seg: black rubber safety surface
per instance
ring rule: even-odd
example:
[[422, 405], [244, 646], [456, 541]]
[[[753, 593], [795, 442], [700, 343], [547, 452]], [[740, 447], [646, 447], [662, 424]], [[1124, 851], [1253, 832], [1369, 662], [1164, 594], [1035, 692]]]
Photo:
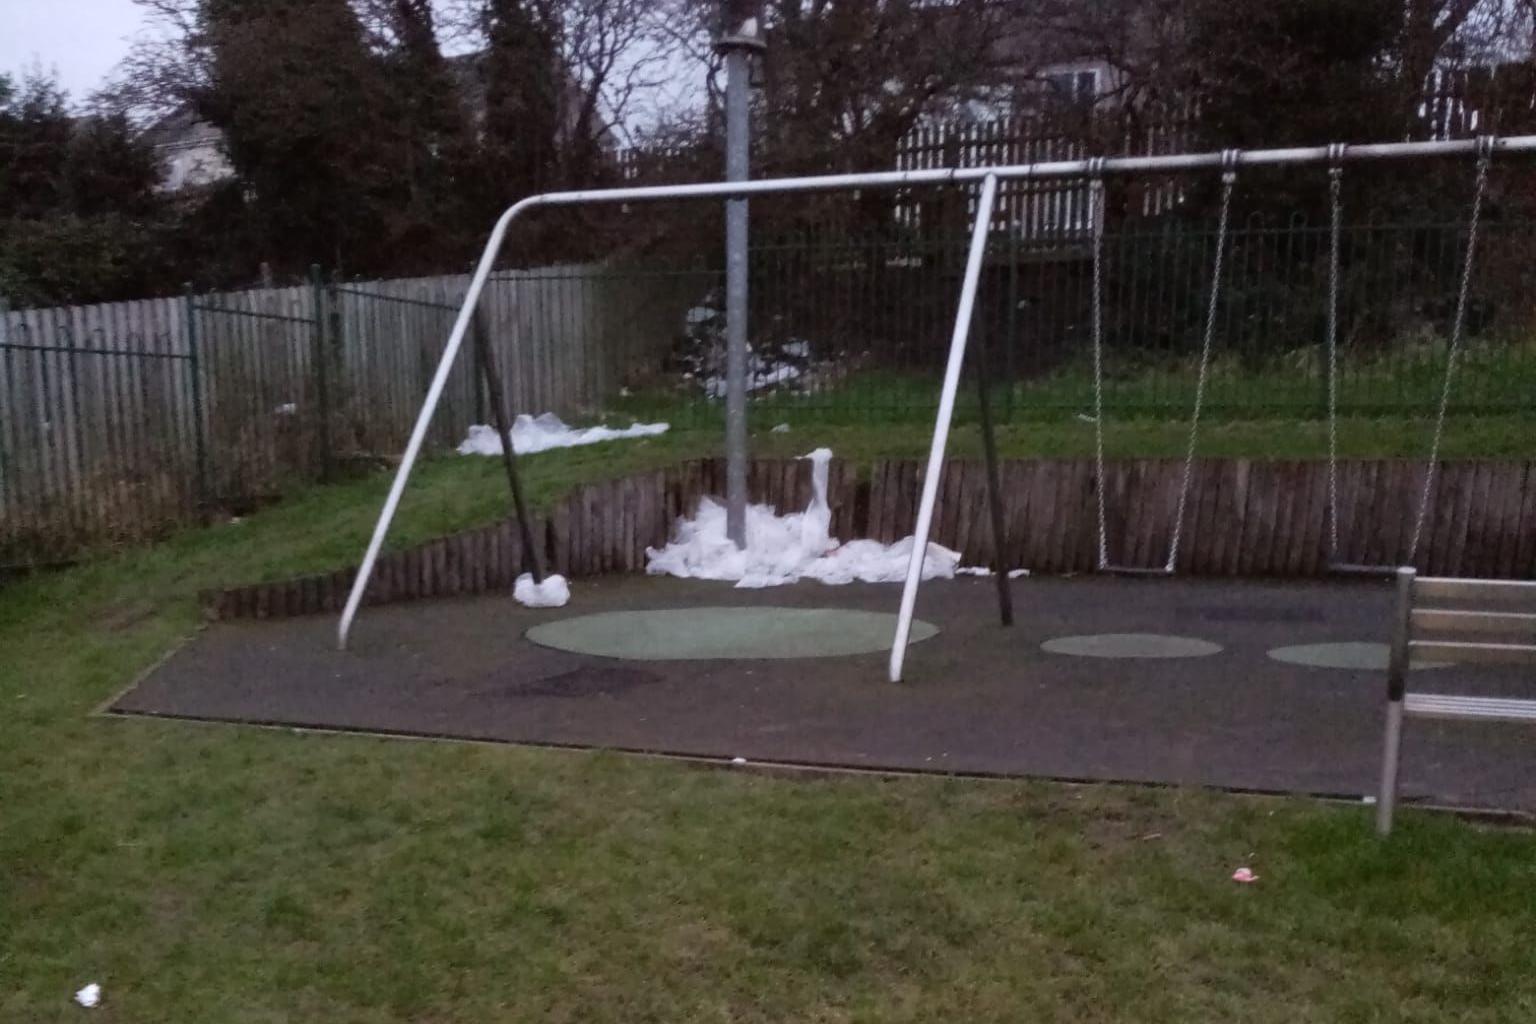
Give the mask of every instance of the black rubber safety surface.
[[[703, 582], [629, 577], [577, 582], [566, 609], [527, 610], [500, 596], [365, 609], [353, 633], [353, 651], [337, 652], [332, 618], [218, 624], [201, 633], [114, 705], [115, 712], [854, 767], [1204, 785], [1237, 789], [1361, 796], [1375, 792], [1381, 745], [1385, 680], [1379, 670], [1318, 668], [1275, 661], [1266, 652], [1285, 645], [1384, 640], [1392, 601], [1390, 585], [1372, 582], [1287, 583], [1091, 578], [1018, 580], [1014, 585], [1017, 626], [998, 626], [992, 580], [966, 579], [925, 584], [917, 613], [940, 628], [937, 637], [910, 648], [904, 684], [886, 682], [884, 653], [801, 660], [623, 661], [549, 649], [526, 641], [526, 629], [559, 618], [618, 610], [762, 605], [894, 612], [900, 596], [896, 586], [806, 584], [756, 592]], [[1527, 726], [1411, 721], [1406, 726], [1402, 777], [1404, 800], [1536, 812], [1536, 731]], [[1092, 634], [1165, 634], [1219, 643], [1221, 652], [1197, 658], [1107, 659], [1051, 654], [1040, 647], [1047, 639]], [[1516, 669], [1447, 667], [1413, 673], [1414, 690], [1536, 697], [1536, 679]]]

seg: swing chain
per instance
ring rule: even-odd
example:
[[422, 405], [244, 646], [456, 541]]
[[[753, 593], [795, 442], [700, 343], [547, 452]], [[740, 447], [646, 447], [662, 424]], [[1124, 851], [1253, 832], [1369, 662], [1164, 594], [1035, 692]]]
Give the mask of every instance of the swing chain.
[[1477, 161], [1473, 200], [1469, 218], [1467, 245], [1460, 277], [1458, 297], [1448, 344], [1447, 362], [1442, 384], [1438, 411], [1407, 561], [1411, 565], [1416, 562], [1434, 484], [1456, 366], [1463, 335], [1483, 203], [1495, 141], [1492, 135], [1483, 135], [1477, 139]]
[[1337, 473], [1338, 452], [1337, 433], [1337, 342], [1340, 281], [1340, 256], [1342, 209], [1342, 179], [1346, 145], [1337, 143], [1329, 146], [1330, 239], [1327, 326], [1327, 390], [1329, 438], [1328, 487], [1329, 562], [1336, 561], [1338, 550], [1338, 496]]
[[1208, 376], [1218, 312], [1232, 193], [1236, 181], [1240, 150], [1228, 149], [1222, 153], [1222, 186], [1219, 217], [1211, 284], [1188, 441], [1185, 455], [1182, 478], [1176, 508], [1170, 551], [1163, 571], [1171, 574], [1175, 569], [1180, 547], [1189, 489], [1191, 483], [1200, 419]]
[[1103, 236], [1105, 228], [1105, 189], [1103, 177], [1104, 157], [1095, 157], [1089, 161], [1089, 221], [1092, 240], [1091, 333], [1094, 381], [1095, 461], [1095, 490], [1097, 505], [1097, 566], [1102, 571], [1108, 566], [1104, 457], [1103, 362], [1102, 349], [1103, 320], [1102, 307], [1103, 259]]

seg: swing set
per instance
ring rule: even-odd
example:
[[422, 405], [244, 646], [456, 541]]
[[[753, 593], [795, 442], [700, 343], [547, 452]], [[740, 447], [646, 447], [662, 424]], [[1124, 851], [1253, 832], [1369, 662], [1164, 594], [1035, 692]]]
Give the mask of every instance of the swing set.
[[[1536, 152], [1536, 135], [1470, 140], [1315, 147], [1061, 161], [1057, 162], [558, 192], [530, 196], [510, 206], [496, 222], [474, 271], [337, 625], [337, 645], [344, 650], [377, 561], [461, 347], [474, 326], [480, 298], [514, 220], [539, 207], [609, 205], [686, 199], [701, 200], [744, 199], [755, 196], [934, 186], [979, 186], [969, 247], [917, 514], [914, 542], [889, 661], [889, 679], [900, 680], [933, 519], [948, 438], [999, 182], [1089, 180], [1093, 205], [1093, 345], [1098, 568], [1105, 573], [1170, 576], [1177, 566], [1213, 344], [1231, 201], [1239, 170], [1244, 167], [1329, 165], [1333, 214], [1328, 327], [1330, 456], [1329, 494], [1330, 558], [1336, 571], [1385, 571], [1337, 564], [1337, 361], [1338, 259], [1341, 213], [1339, 181], [1344, 163], [1474, 155], [1477, 173], [1467, 248], [1435, 428], [1409, 559], [1416, 555], [1425, 520], [1462, 336], [1481, 209], [1491, 159], [1497, 155]], [[1160, 568], [1140, 569], [1117, 565], [1110, 558], [1103, 480], [1103, 182], [1108, 176], [1165, 175], [1215, 169], [1221, 173], [1220, 220], [1183, 471], [1167, 560]], [[997, 454], [982, 372], [982, 421], [992, 520], [997, 538], [999, 609], [1005, 625], [1011, 621]], [[524, 532], [529, 572], [537, 579], [541, 572], [509, 445], [504, 458], [516, 514]], [[480, 365], [492, 390], [492, 407], [503, 433], [507, 422], [503, 397], [496, 392], [490, 347], [476, 331]]]

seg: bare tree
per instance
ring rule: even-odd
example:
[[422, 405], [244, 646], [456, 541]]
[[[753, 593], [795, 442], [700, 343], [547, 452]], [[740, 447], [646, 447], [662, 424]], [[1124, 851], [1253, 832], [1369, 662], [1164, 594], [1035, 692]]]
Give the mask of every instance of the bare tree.
[[566, 0], [561, 6], [563, 62], [571, 79], [566, 112], [568, 175], [574, 182], [590, 181], [598, 169], [603, 151], [615, 143], [632, 139], [632, 117], [680, 69], [676, 37], [665, 29], [665, 20], [651, 0]]
[[145, 13], [145, 28], [131, 45], [127, 56], [117, 67], [106, 85], [91, 98], [97, 106], [124, 113], [139, 123], [148, 123], [187, 108], [211, 80], [211, 59], [203, 16], [204, 0], [133, 0]]

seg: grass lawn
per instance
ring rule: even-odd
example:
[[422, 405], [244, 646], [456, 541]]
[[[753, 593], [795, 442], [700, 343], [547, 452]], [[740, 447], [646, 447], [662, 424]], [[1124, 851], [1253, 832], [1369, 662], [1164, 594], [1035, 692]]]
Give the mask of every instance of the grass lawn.
[[[162, 544], [0, 586], [0, 1021], [244, 1022], [695, 1021], [1527, 1021], [1536, 1013], [1536, 841], [1530, 833], [1408, 811], [1390, 844], [1374, 840], [1363, 808], [1174, 790], [866, 778], [781, 779], [615, 757], [92, 717], [89, 713], [196, 627], [195, 591], [204, 586], [333, 567], [359, 554], [388, 482], [375, 477], [314, 489], [237, 522], [186, 532]], [[394, 539], [400, 545], [501, 515], [505, 500], [495, 460], [432, 461], [407, 497]], [[534, 500], [545, 501], [575, 482], [715, 451], [713, 434], [684, 434], [539, 456], [524, 462]], [[793, 455], [822, 442], [857, 458], [922, 452], [926, 427], [764, 433], [759, 450]], [[1318, 424], [1212, 425], [1205, 451], [1301, 456], [1318, 450]], [[1061, 422], [1009, 428], [1007, 453], [1082, 453], [1092, 430]], [[1532, 456], [1533, 434], [1521, 420], [1488, 420], [1458, 432], [1480, 454]], [[1379, 422], [1344, 433], [1357, 454], [1413, 454], [1422, 425]], [[1148, 424], [1110, 436], [1114, 452], [1176, 453], [1182, 428]], [[89, 980], [103, 984], [103, 1007], [85, 1012], [68, 1001]], [[1248, 863], [1262, 879], [1240, 887], [1228, 875]], [[977, 438], [965, 428], [955, 450], [974, 451]]]
[[[760, 422], [820, 420], [838, 424], [932, 422], [942, 368], [934, 365], [919, 369], [863, 369], [817, 379], [814, 391], [781, 390], [754, 396], [751, 413]], [[1318, 346], [1309, 346], [1251, 365], [1227, 352], [1212, 358], [1202, 412], [1206, 421], [1309, 419], [1321, 421], [1327, 411], [1327, 375]], [[1342, 417], [1357, 423], [1369, 415], [1427, 424], [1435, 415], [1444, 382], [1445, 356], [1439, 345], [1405, 343], [1375, 354], [1342, 353], [1336, 397]], [[1154, 419], [1186, 420], [1194, 403], [1199, 367], [1194, 358], [1114, 352], [1105, 355], [1104, 406], [1108, 424]], [[1529, 341], [1473, 342], [1461, 351], [1451, 393], [1453, 414], [1465, 416], [1536, 412], [1536, 345]], [[990, 399], [1001, 421], [1035, 422], [1068, 419], [1093, 412], [1093, 362], [1085, 355], [1047, 372], [1008, 382], [1006, 372], [992, 378]], [[718, 404], [705, 401], [697, 391], [674, 388], [641, 390], [613, 402], [618, 408], [644, 418], [667, 418], [676, 423], [704, 423], [718, 418]], [[973, 377], [965, 379], [957, 395], [957, 418], [975, 419], [979, 402]]]

